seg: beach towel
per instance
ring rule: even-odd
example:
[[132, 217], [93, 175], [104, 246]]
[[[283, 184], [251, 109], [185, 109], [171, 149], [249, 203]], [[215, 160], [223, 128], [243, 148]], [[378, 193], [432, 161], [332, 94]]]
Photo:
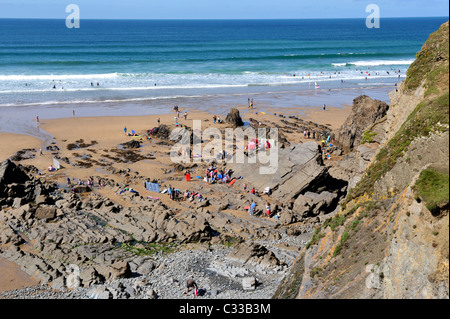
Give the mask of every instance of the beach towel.
[[158, 183], [154, 183], [148, 182], [146, 180], [145, 184], [145, 188], [150, 191], [159, 193], [160, 192], [159, 185]]
[[158, 193], [160, 192], [160, 188], [158, 183], [152, 183], [152, 189], [153, 191]]
[[234, 179], [228, 184], [231, 186], [233, 186], [236, 181], [236, 179]]

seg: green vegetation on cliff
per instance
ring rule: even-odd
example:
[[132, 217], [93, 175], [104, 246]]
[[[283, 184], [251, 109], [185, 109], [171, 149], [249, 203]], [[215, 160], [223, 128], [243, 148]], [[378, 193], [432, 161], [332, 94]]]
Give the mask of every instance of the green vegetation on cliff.
[[439, 214], [439, 206], [443, 205], [449, 202], [449, 173], [441, 171], [431, 168], [422, 171], [417, 182], [414, 187], [415, 193], [416, 191], [418, 197], [425, 202], [427, 208], [434, 214]]
[[436, 92], [442, 87], [448, 87], [448, 71], [449, 49], [449, 25], [448, 22], [441, 26], [439, 30], [431, 34], [419, 53], [417, 53], [416, 58], [408, 70], [405, 82], [405, 91], [413, 91], [423, 84], [428, 91], [428, 93]]

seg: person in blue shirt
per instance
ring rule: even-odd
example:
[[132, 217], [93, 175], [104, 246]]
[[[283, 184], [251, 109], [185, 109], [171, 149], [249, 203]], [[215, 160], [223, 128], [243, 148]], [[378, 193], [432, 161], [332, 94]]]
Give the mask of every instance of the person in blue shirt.
[[172, 190], [171, 186], [169, 186], [168, 191], [169, 198], [172, 199]]
[[250, 215], [254, 216], [252, 215], [254, 215], [254, 211], [256, 206], [256, 204], [257, 203], [253, 202], [252, 203], [249, 210]]

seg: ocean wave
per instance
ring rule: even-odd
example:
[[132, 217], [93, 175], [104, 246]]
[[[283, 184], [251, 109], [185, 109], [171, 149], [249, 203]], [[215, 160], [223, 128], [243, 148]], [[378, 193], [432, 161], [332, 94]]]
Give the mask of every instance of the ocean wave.
[[[199, 84], [195, 85], [184, 85], [162, 86], [126, 87], [113, 87], [101, 88], [97, 87], [64, 89], [59, 88], [57, 89], [50, 88], [46, 89], [30, 90], [7, 90], [1, 91], [0, 89], [0, 94], [12, 94], [35, 93], [59, 93], [61, 94], [67, 92], [90, 92], [97, 91], [95, 92], [104, 91], [135, 91], [158, 90], [169, 90], [192, 89], [206, 89], [225, 88], [229, 88], [244, 87], [249, 85], [247, 84]], [[268, 83], [268, 85], [272, 83]]]
[[80, 74], [76, 75], [72, 74], [62, 75], [0, 75], [0, 81], [28, 81], [39, 80], [43, 81], [64, 80], [74, 80], [87, 79], [91, 80], [104, 79], [109, 79], [118, 77], [118, 73], [110, 73], [106, 74], [83, 74], [85, 75]]
[[332, 63], [332, 65], [337, 67], [346, 66], [349, 64], [345, 63]]
[[349, 62], [341, 63], [332, 63], [332, 65], [336, 67], [349, 66], [363, 66], [361, 67], [368, 66], [380, 66], [387, 65], [385, 66], [394, 65], [409, 65], [413, 63], [414, 61], [413, 59], [410, 59], [406, 60], [382, 60], [362, 61]]

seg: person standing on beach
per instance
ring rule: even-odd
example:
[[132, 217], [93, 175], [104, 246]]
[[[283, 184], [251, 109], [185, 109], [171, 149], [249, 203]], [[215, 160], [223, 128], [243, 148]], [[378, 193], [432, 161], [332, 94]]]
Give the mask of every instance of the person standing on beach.
[[39, 116], [36, 117], [36, 122], [39, 123]]
[[198, 287], [197, 285], [193, 278], [191, 278], [187, 280], [186, 287], [186, 296], [188, 296], [188, 294], [191, 288], [195, 289], [194, 290], [194, 294], [196, 298], [197, 296]]
[[326, 104], [323, 105], [323, 110], [326, 111]]
[[252, 203], [249, 210], [249, 213], [252, 217], [254, 214], [254, 212], [256, 207], [256, 203], [254, 202], [252, 202]]
[[158, 125], [159, 127], [160, 125], [160, 119], [159, 117], [157, 121]]
[[172, 194], [173, 190], [172, 192], [172, 189], [170, 185], [168, 189], [168, 194], [170, 199], [173, 199]]
[[128, 128], [124, 127], [124, 132], [126, 136], [127, 134], [127, 129]]
[[267, 203], [266, 206], [266, 214], [269, 218], [271, 216], [270, 203]]
[[185, 111], [184, 116], [185, 120], [187, 120], [188, 113], [186, 112]]

